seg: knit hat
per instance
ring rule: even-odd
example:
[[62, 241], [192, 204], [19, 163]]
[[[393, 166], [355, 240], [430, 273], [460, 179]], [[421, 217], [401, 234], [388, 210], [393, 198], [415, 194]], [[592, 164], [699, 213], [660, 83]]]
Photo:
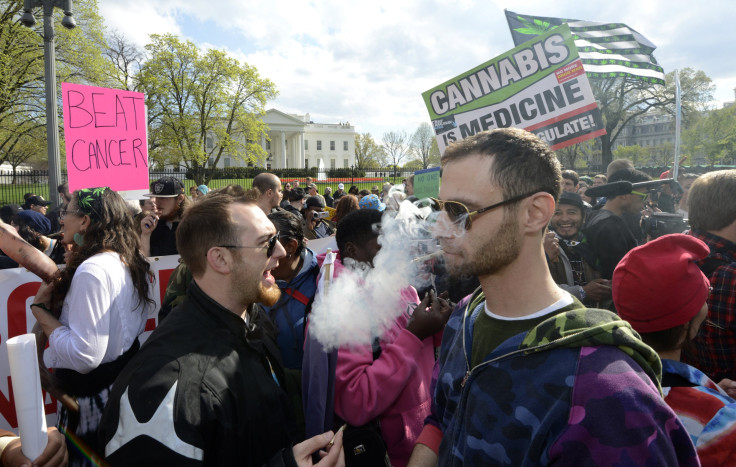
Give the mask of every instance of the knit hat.
[[709, 248], [704, 242], [691, 236], [680, 234], [672, 234], [663, 236], [633, 249], [626, 254], [614, 270], [612, 282], [612, 293], [615, 307], [621, 317], [629, 322], [636, 331], [646, 333], [670, 329], [688, 322], [700, 311], [709, 296], [710, 282], [695, 262], [703, 259], [709, 255]]
[[571, 205], [577, 207], [582, 211], [584, 211], [583, 201], [579, 194], [570, 192], [562, 192], [558, 204], [566, 204]]
[[385, 203], [381, 202], [377, 195], [373, 194], [364, 196], [360, 201], [359, 204], [360, 209], [371, 209], [380, 211], [384, 211], [386, 207]]

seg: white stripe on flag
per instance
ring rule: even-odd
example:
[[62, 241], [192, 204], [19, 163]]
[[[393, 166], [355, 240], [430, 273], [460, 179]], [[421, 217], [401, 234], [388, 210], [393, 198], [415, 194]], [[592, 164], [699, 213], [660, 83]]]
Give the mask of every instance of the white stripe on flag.
[[646, 63], [650, 63], [650, 55], [640, 54], [623, 55], [617, 54], [609, 54], [594, 52], [579, 52], [580, 59], [586, 60], [584, 59], [621, 60]]
[[571, 31], [581, 37], [590, 37], [597, 38], [613, 36], [620, 35], [625, 35], [632, 34], [631, 28], [626, 27], [619, 28], [606, 30], [594, 30], [584, 31], [571, 28]]
[[649, 77], [661, 79], [664, 79], [664, 75], [661, 71], [638, 68], [634, 68], [617, 65], [591, 65], [583, 62], [583, 66], [586, 72], [595, 73], [613, 73], [622, 72], [639, 76]]

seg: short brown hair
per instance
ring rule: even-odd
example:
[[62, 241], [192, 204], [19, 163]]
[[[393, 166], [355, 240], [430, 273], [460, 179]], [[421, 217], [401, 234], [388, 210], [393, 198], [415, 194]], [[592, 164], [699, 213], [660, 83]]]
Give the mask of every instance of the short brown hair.
[[736, 198], [734, 194], [736, 190], [736, 170], [723, 170], [706, 173], [700, 176], [693, 182], [688, 195], [688, 203], [689, 223], [692, 228], [707, 231], [718, 231], [728, 226], [736, 220]]
[[177, 248], [184, 263], [186, 263], [194, 277], [200, 277], [205, 273], [207, 263], [206, 254], [213, 246], [237, 243], [239, 233], [233, 221], [229, 208], [233, 204], [255, 204], [258, 194], [257, 190], [244, 190], [240, 185], [229, 185], [221, 189], [215, 190], [186, 210], [183, 218], [176, 231], [176, 240]]
[[550, 193], [557, 202], [560, 194], [562, 178], [560, 164], [555, 154], [546, 143], [530, 132], [515, 128], [505, 128], [481, 132], [449, 146], [441, 158], [442, 168], [451, 162], [473, 155], [493, 156], [490, 182], [500, 187], [505, 199], [536, 191]]

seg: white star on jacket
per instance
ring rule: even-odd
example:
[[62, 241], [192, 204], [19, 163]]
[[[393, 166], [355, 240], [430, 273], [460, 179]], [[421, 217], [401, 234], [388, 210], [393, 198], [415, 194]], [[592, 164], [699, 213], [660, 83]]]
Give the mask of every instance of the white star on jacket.
[[203, 450], [185, 442], [177, 436], [174, 425], [173, 412], [175, 395], [178, 381], [176, 381], [168, 392], [155, 412], [148, 422], [143, 423], [139, 422], [133, 411], [129, 400], [127, 387], [120, 400], [118, 426], [115, 433], [105, 448], [105, 455], [109, 456], [124, 445], [135, 438], [142, 435], [149, 436], [173, 451], [191, 459], [203, 460]]

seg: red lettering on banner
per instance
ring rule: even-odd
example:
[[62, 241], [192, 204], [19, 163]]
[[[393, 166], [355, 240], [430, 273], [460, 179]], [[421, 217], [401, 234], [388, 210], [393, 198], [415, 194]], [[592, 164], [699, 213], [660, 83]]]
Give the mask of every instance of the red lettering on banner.
[[26, 305], [27, 299], [36, 295], [42, 282], [28, 282], [19, 286], [10, 293], [8, 297], [7, 309], [8, 313], [8, 338], [28, 333], [28, 328], [26, 320]]

